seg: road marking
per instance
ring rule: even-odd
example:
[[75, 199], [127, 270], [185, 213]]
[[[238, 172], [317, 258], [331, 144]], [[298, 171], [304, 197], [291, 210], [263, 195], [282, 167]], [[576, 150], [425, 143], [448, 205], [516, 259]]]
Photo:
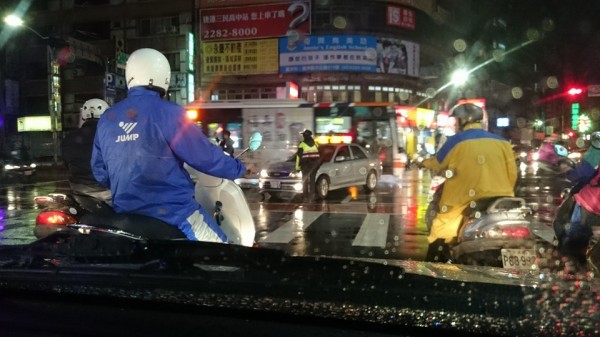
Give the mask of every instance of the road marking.
[[325, 212], [320, 212], [304, 211], [298, 208], [293, 214], [293, 218], [258, 242], [271, 243], [288, 243], [291, 241], [302, 232], [319, 217]]
[[352, 196], [350, 195], [349, 194], [346, 198], [341, 201], [341, 204], [349, 203], [352, 199]]
[[351, 246], [376, 247], [380, 247], [384, 248], [386, 244], [390, 218], [389, 214], [368, 213], [365, 218], [361, 227]]

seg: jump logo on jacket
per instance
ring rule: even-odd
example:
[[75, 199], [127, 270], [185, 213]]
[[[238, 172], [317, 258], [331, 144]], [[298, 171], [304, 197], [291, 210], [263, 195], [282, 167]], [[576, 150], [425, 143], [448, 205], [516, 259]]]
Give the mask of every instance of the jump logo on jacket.
[[138, 123], [131, 123], [119, 122], [119, 127], [124, 130], [126, 134], [124, 135], [119, 135], [116, 140], [116, 142], [123, 142], [134, 141], [138, 139], [139, 138], [139, 134], [135, 133], [133, 134], [131, 133]]

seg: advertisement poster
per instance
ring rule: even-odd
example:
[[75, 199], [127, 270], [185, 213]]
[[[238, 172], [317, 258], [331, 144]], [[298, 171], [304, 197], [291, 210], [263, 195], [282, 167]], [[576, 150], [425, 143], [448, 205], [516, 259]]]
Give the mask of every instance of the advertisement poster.
[[278, 69], [278, 39], [265, 39], [263, 40], [229, 41], [225, 42], [204, 42], [202, 45], [203, 51], [202, 70], [203, 74], [239, 75], [258, 74], [268, 74], [277, 73]]
[[207, 9], [200, 10], [200, 29], [202, 41], [254, 39], [270, 37], [291, 36], [303, 36], [311, 33], [310, 6], [310, 1], [298, 1], [292, 2], [267, 4], [251, 6]]
[[398, 39], [388, 38], [377, 38], [377, 58], [376, 65], [378, 74], [379, 73], [397, 74], [418, 77], [419, 75], [419, 45], [415, 43]]
[[320, 71], [346, 71], [369, 72], [376, 72], [376, 58], [377, 54], [376, 50], [377, 42], [375, 37], [369, 36], [345, 35], [325, 35], [321, 36], [310, 36], [297, 41], [289, 38], [279, 38], [279, 73], [290, 73]]

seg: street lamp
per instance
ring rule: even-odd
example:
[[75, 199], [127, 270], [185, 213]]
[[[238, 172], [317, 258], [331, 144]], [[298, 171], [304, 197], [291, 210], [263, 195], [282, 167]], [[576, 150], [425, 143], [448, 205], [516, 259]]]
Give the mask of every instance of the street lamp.
[[451, 83], [455, 86], [460, 86], [464, 85], [467, 81], [469, 77], [469, 73], [467, 70], [463, 69], [459, 69], [455, 71], [454, 71], [451, 76]]
[[48, 36], [44, 36], [42, 35], [34, 29], [26, 25], [24, 25], [24, 21], [19, 17], [15, 15], [9, 15], [4, 18], [4, 22], [9, 26], [14, 27], [24, 27], [32, 32], [42, 39], [46, 40], [50, 38]]
[[[60, 66], [55, 56], [55, 50], [50, 42], [46, 44], [47, 53], [48, 89], [48, 104], [51, 121], [51, 129], [52, 135], [54, 164], [58, 165], [58, 133], [61, 123], [60, 123], [62, 108], [60, 90]], [[8, 15], [3, 20], [8, 26], [15, 27], [23, 27], [34, 33], [36, 35], [43, 40], [50, 41], [51, 39], [47, 36], [42, 35], [34, 29], [24, 24], [24, 22], [19, 16], [13, 15]]]

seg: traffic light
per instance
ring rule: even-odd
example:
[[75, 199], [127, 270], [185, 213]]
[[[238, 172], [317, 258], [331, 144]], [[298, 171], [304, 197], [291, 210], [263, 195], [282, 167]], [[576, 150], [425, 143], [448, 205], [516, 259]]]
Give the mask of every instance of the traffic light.
[[568, 94], [572, 96], [576, 96], [582, 93], [584, 91], [580, 88], [576, 87], [573, 87], [568, 90]]

